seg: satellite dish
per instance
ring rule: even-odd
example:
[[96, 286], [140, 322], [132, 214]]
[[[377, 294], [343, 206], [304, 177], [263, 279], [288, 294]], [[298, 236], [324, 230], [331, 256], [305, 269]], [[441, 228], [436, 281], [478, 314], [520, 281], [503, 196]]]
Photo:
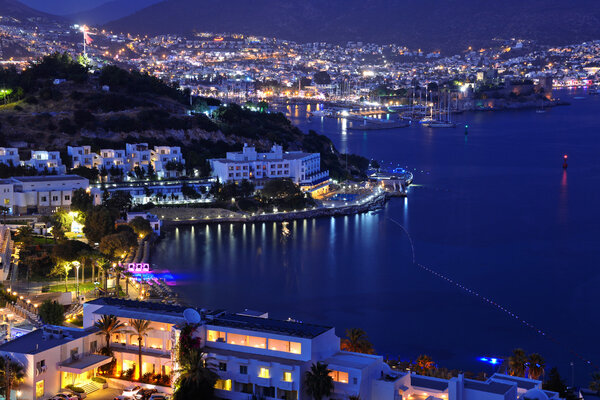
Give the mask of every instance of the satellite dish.
[[189, 308], [184, 310], [183, 315], [186, 321], [190, 324], [200, 324], [201, 322], [201, 317], [199, 313], [194, 309], [193, 308]]

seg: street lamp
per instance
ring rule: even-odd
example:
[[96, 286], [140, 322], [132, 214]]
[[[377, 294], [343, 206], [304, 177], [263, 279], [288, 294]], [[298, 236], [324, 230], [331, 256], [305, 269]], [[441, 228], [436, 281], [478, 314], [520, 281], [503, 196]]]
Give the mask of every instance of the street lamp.
[[76, 261], [74, 261], [73, 264], [75, 266], [76, 270], [76, 295], [79, 302], [79, 277], [78, 279], [79, 273], [78, 273], [80, 266], [80, 262]]

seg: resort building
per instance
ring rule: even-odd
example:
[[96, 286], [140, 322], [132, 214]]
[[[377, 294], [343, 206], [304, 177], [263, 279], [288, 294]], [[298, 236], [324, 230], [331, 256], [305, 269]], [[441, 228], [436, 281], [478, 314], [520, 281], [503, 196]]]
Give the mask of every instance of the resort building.
[[72, 384], [83, 387], [90, 392], [96, 390], [102, 385], [97, 385], [90, 379], [94, 374], [97, 368], [110, 362], [112, 358], [97, 354], [102, 338], [95, 327], [85, 329], [69, 328], [60, 326], [45, 326], [0, 345], [0, 355], [10, 357], [24, 366], [25, 372], [25, 380], [19, 387], [22, 399], [46, 399], [57, 393], [67, 385]]
[[[83, 189], [87, 190], [89, 187], [89, 180], [76, 175], [51, 175], [44, 176], [14, 177], [0, 180], [0, 204], [9, 208], [9, 213], [14, 215], [35, 213], [44, 214], [52, 213], [59, 209], [69, 210], [70, 209], [73, 192], [78, 189]], [[94, 204], [101, 204], [101, 192], [94, 189], [93, 193]]]
[[[450, 379], [434, 378], [391, 369], [381, 356], [340, 351], [340, 340], [332, 327], [271, 318], [265, 313], [245, 310], [239, 313], [200, 310], [165, 304], [110, 298], [101, 298], [83, 304], [83, 329], [49, 327], [29, 333], [0, 346], [0, 355], [10, 355], [24, 364], [28, 372], [21, 390], [26, 394], [23, 398], [41, 399], [71, 383], [91, 391], [96, 389], [91, 379], [97, 372], [97, 368], [109, 362], [109, 358], [96, 354], [97, 350], [105, 345], [103, 335], [98, 335], [94, 323], [106, 315], [115, 315], [126, 329], [111, 336], [111, 346], [116, 362], [116, 373], [119, 378], [108, 378], [108, 386], [122, 385], [127, 371], [138, 370], [138, 336], [130, 327], [130, 319], [150, 320], [150, 329], [143, 338], [141, 374], [170, 375], [173, 382], [178, 367], [174, 351], [183, 327], [190, 323], [196, 326], [194, 336], [200, 338], [209, 368], [217, 373], [218, 379], [215, 386], [216, 396], [221, 399], [246, 400], [253, 395], [267, 399], [310, 400], [305, 383], [306, 372], [317, 362], [326, 363], [334, 384], [329, 400], [347, 400], [351, 395], [366, 399], [389, 400], [558, 400], [557, 393], [541, 390], [541, 381], [496, 374], [484, 381], [466, 379], [462, 374]], [[161, 387], [161, 391], [172, 392], [171, 387]]]
[[68, 146], [67, 150], [72, 159], [72, 168], [84, 167], [92, 169], [93, 167], [99, 168], [103, 164], [102, 160], [98, 154], [91, 151], [91, 146], [82, 146], [76, 147]]
[[138, 167], [143, 168], [147, 170], [151, 162], [151, 151], [149, 148], [147, 143], [139, 143], [135, 144], [126, 144], [126, 149], [127, 161], [131, 169]]
[[126, 156], [125, 150], [101, 149], [100, 154], [101, 159], [100, 168], [105, 168], [103, 169], [109, 170], [112, 168], [118, 168], [127, 173], [131, 169]]
[[327, 191], [329, 184], [329, 171], [321, 171], [320, 158], [320, 153], [306, 153], [298, 151], [284, 152], [281, 146], [275, 144], [269, 153], [258, 153], [255, 148], [244, 145], [242, 152], [228, 152], [225, 158], [210, 160], [213, 176], [217, 177], [221, 182], [239, 182], [243, 180], [252, 181], [259, 189], [267, 179], [282, 178], [288, 178], [301, 187], [305, 191], [318, 195]]
[[0, 147], [0, 163], [4, 163], [3, 164], [16, 166], [20, 165], [20, 159], [19, 155], [18, 150], [17, 148], [10, 148]]
[[22, 165], [30, 166], [34, 168], [39, 172], [50, 172], [60, 174], [64, 174], [66, 171], [66, 167], [62, 163], [59, 151], [35, 151], [31, 150], [31, 158], [27, 161], [23, 161]]
[[185, 174], [185, 169], [182, 168], [185, 164], [185, 161], [182, 156], [181, 149], [178, 147], [162, 146], [155, 146], [152, 152], [152, 164], [159, 178], [176, 178]]

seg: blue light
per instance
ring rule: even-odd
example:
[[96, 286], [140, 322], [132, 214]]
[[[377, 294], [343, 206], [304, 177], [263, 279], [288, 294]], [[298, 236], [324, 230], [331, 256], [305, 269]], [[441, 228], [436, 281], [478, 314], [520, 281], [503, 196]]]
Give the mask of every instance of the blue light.
[[479, 361], [487, 363], [492, 365], [496, 365], [501, 363], [502, 361], [503, 360], [498, 358], [492, 357], [481, 357], [480, 356]]

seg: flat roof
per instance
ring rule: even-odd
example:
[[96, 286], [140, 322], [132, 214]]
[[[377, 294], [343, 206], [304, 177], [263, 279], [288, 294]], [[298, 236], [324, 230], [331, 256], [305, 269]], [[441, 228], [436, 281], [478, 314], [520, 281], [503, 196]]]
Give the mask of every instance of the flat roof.
[[6, 352], [22, 354], [36, 354], [53, 348], [67, 343], [73, 340], [98, 332], [98, 328], [92, 327], [84, 329], [65, 327], [54, 327], [52, 328], [62, 330], [63, 334], [59, 336], [47, 334], [44, 340], [44, 329], [38, 329], [0, 345], [0, 352]]
[[183, 313], [188, 307], [152, 302], [111, 298], [107, 297], [103, 297], [87, 302], [86, 304], [100, 305], [101, 307], [93, 312], [94, 314], [109, 315], [114, 315], [118, 317], [149, 320], [151, 321], [177, 324], [185, 321]]
[[207, 325], [219, 326], [261, 332], [265, 332], [302, 338], [314, 338], [334, 328], [331, 327], [276, 319], [255, 317], [226, 313], [207, 321]]
[[521, 389], [529, 390], [535, 388], [539, 383], [539, 381], [533, 380], [526, 378], [517, 377], [508, 375], [495, 373], [489, 379], [499, 380], [517, 383], [517, 387]]
[[412, 374], [410, 375], [411, 383], [410, 381], [411, 386], [415, 386], [417, 387], [439, 391], [443, 392], [448, 389], [448, 381], [437, 378], [428, 377], [419, 375]]
[[375, 362], [379, 361], [382, 357], [380, 356], [341, 351], [332, 356], [327, 358], [324, 362], [329, 365], [334, 365], [356, 369], [360, 369], [361, 370], [371, 365]]
[[42, 175], [38, 176], [32, 176], [12, 177], [12, 179], [23, 183], [40, 182], [56, 181], [60, 181], [67, 180], [65, 181], [86, 180], [87, 182], [87, 179], [77, 175]]
[[466, 379], [464, 381], [464, 386], [465, 388], [479, 391], [497, 394], [504, 394], [514, 387], [514, 385], [493, 380], [489, 380], [485, 382]]

